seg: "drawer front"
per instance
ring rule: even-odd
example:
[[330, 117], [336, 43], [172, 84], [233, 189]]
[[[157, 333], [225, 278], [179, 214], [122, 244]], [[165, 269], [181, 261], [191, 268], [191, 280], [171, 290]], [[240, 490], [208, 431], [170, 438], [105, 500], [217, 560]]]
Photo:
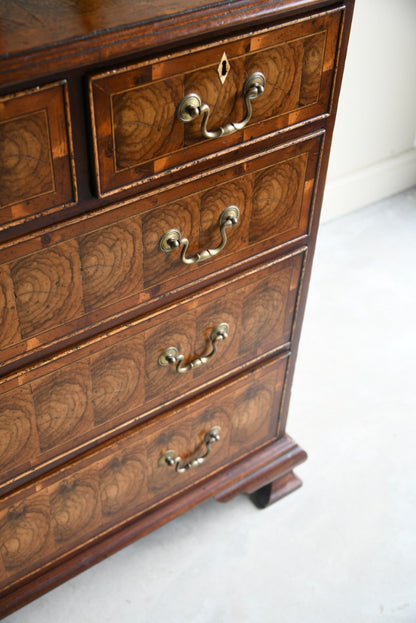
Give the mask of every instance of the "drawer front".
[[[281, 129], [328, 112], [329, 108], [338, 32], [342, 11], [335, 10], [321, 15], [205, 47], [187, 51], [94, 76], [90, 79], [90, 96], [98, 191], [101, 196], [166, 175], [172, 176], [172, 168], [183, 167], [196, 160], [255, 137]], [[176, 116], [181, 99], [190, 94], [196, 94], [201, 102], [197, 109], [209, 107], [208, 132], [216, 131], [230, 124], [244, 122], [242, 130], [229, 126], [221, 137], [209, 140], [201, 132], [201, 114], [189, 122], [183, 122]], [[259, 72], [265, 76], [264, 93], [252, 101], [252, 115], [247, 124], [249, 110], [245, 102], [244, 88], [247, 78]]]
[[[184, 184], [181, 188], [103, 211], [96, 216], [77, 219], [0, 249], [0, 350], [3, 364], [19, 363], [19, 358], [29, 354], [38, 355], [42, 348], [61, 339], [79, 339], [79, 332], [124, 313], [134, 316], [150, 302], [154, 304], [175, 288], [184, 287], [196, 280], [228, 267], [238, 261], [307, 233], [311, 201], [322, 137], [318, 136], [280, 149], [271, 150], [261, 157], [254, 157], [194, 183]], [[174, 249], [168, 253], [160, 250], [160, 241], [167, 232], [174, 229], [190, 242], [185, 258], [195, 258], [198, 252], [218, 248], [221, 243], [220, 215], [231, 206], [238, 206], [239, 214], [237, 225], [224, 230], [228, 240], [221, 252], [205, 261], [185, 265], [181, 259], [181, 249]]]
[[[190, 403], [178, 412], [174, 411], [149, 422], [84, 456], [75, 463], [53, 473], [3, 499], [0, 504], [0, 588], [12, 585], [14, 581], [70, 554], [92, 539], [99, 539], [111, 530], [136, 517], [173, 494], [179, 492], [243, 457], [276, 437], [282, 392], [288, 358], [284, 356]], [[181, 466], [207, 451], [204, 435], [214, 427], [220, 427], [220, 440], [210, 446], [210, 452], [203, 464], [181, 474], [159, 460], [166, 451], [173, 450], [183, 459]]]
[[0, 98], [0, 230], [12, 224], [16, 224], [63, 207], [76, 201], [76, 190], [69, 119], [66, 83], [62, 82]]
[[[10, 488], [12, 482], [32, 478], [37, 471], [65, 460], [82, 449], [130, 426], [140, 418], [148, 417], [194, 393], [203, 386], [226, 377], [261, 357], [287, 346], [290, 340], [304, 253], [297, 253], [285, 259], [277, 260], [211, 288], [163, 312], [142, 319], [113, 331], [105, 337], [96, 338], [44, 364], [33, 367], [0, 383], [0, 464], [4, 490]], [[177, 348], [177, 357], [183, 356], [182, 368], [194, 364], [193, 369], [179, 372], [175, 364], [161, 365], [161, 355], [169, 348]], [[228, 324], [228, 337], [222, 341], [212, 334], [215, 328], [224, 323]], [[208, 355], [207, 361], [199, 367], [200, 359]]]

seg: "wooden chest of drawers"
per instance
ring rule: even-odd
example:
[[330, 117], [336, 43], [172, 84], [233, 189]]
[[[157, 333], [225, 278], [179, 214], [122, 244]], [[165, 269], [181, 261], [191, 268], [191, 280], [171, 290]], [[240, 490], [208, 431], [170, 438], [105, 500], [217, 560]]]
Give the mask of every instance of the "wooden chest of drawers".
[[223, 501], [245, 491], [262, 508], [301, 485], [293, 470], [307, 455], [286, 433], [288, 405], [353, 5], [351, 0], [223, 0], [182, 0], [175, 9], [169, 2], [54, 0], [27, 5], [7, 0], [0, 6], [0, 407], [0, 615], [8, 613], [116, 549], [210, 497]]

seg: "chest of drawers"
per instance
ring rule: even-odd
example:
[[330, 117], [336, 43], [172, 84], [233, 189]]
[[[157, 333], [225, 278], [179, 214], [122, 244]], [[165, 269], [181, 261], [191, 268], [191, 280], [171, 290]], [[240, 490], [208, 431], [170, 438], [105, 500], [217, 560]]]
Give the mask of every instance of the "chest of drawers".
[[286, 433], [289, 396], [307, 290], [353, 2], [321, 0], [233, 1], [182, 0], [177, 4], [126, 0], [82, 3], [76, 0], [19, 3], [7, 0], [0, 6], [0, 467], [0, 614], [8, 613], [134, 539], [212, 496], [221, 502], [246, 492], [263, 508], [301, 485], [293, 470], [307, 455]]

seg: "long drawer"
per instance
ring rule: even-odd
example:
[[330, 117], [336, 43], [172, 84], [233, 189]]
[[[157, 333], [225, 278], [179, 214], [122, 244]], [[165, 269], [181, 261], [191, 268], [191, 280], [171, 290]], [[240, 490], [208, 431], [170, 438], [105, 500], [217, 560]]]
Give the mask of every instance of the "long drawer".
[[149, 181], [170, 179], [193, 162], [249, 140], [329, 113], [338, 33], [342, 12], [338, 9], [312, 17], [193, 49], [105, 72], [91, 77], [90, 96], [98, 194], [102, 196]]
[[301, 250], [288, 257], [274, 261], [217, 285], [165, 310], [120, 327], [103, 336], [99, 336], [45, 362], [7, 377], [0, 384], [0, 461], [3, 490], [44, 470], [142, 418], [147, 417], [224, 377], [268, 354], [288, 346], [291, 337], [304, 254]]
[[[111, 442], [2, 499], [0, 503], [0, 588], [10, 588], [16, 580], [25, 581], [40, 568], [47, 569], [49, 565], [61, 562], [86, 544], [91, 544], [164, 500], [212, 475], [276, 438], [282, 393], [288, 359], [286, 354], [189, 403], [179, 411], [175, 410], [146, 423]], [[186, 469], [192, 461], [195, 468]], [[203, 462], [199, 461], [209, 451]]]
[[[174, 290], [230, 267], [238, 261], [306, 234], [308, 229], [310, 211], [321, 141], [320, 133], [312, 138], [296, 141], [288, 146], [273, 149], [260, 157], [253, 157], [193, 183], [103, 210], [96, 214], [53, 227], [0, 248], [0, 355], [3, 366], [22, 365], [22, 358], [40, 356], [45, 348], [52, 348], [64, 338], [68, 344], [82, 338], [82, 331], [90, 331], [104, 321], [116, 324], [136, 315], [147, 305], [155, 305]], [[180, 245], [185, 238], [190, 241], [184, 258], [195, 263], [184, 263], [181, 258], [181, 248], [169, 247], [172, 230], [174, 242]], [[236, 209], [235, 224], [224, 227], [222, 216]], [[217, 253], [224, 235], [227, 239], [224, 248]], [[194, 261], [204, 251], [207, 261]], [[163, 252], [160, 245], [164, 237], [167, 242]]]

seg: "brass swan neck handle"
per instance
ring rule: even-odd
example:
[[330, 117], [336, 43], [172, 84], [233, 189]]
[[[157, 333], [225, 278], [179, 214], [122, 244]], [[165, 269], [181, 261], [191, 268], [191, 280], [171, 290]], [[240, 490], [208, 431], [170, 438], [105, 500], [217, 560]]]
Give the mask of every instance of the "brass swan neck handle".
[[181, 255], [181, 259], [184, 264], [194, 264], [208, 259], [218, 254], [225, 246], [227, 242], [226, 230], [231, 227], [235, 226], [238, 222], [240, 212], [237, 206], [229, 206], [220, 214], [219, 223], [221, 239], [219, 246], [213, 249], [208, 249], [197, 252], [194, 256], [186, 257], [186, 252], [189, 245], [189, 240], [182, 236], [181, 232], [176, 229], [168, 230], [162, 237], [159, 242], [159, 247], [161, 251], [168, 253], [177, 248], [182, 247]]
[[185, 123], [190, 122], [202, 114], [201, 131], [203, 137], [208, 139], [217, 138], [231, 134], [244, 128], [249, 122], [252, 116], [252, 101], [256, 99], [264, 93], [266, 81], [265, 76], [260, 72], [255, 72], [248, 77], [244, 83], [242, 91], [246, 109], [246, 114], [243, 120], [239, 122], [230, 122], [215, 130], [208, 130], [207, 126], [209, 117], [211, 112], [209, 105], [203, 102], [200, 96], [195, 93], [191, 93], [185, 96], [180, 102], [176, 111], [176, 118]]
[[217, 351], [217, 342], [227, 339], [228, 335], [229, 327], [227, 323], [221, 323], [213, 329], [209, 339], [213, 348], [207, 355], [203, 355], [184, 365], [183, 366], [184, 355], [180, 354], [176, 347], [169, 347], [164, 350], [158, 358], [158, 362], [160, 366], [167, 366], [171, 365], [176, 367], [176, 372], [182, 374], [190, 371], [203, 365], [213, 358]]
[[210, 453], [212, 445], [220, 440], [220, 426], [214, 426], [205, 434], [203, 442], [206, 447], [206, 450], [204, 454], [189, 461], [181, 465], [183, 463], [183, 459], [179, 456], [178, 456], [174, 450], [168, 450], [159, 458], [159, 465], [163, 466], [164, 465], [171, 467], [175, 466], [175, 471], [179, 473], [183, 473], [202, 464], [206, 459]]

